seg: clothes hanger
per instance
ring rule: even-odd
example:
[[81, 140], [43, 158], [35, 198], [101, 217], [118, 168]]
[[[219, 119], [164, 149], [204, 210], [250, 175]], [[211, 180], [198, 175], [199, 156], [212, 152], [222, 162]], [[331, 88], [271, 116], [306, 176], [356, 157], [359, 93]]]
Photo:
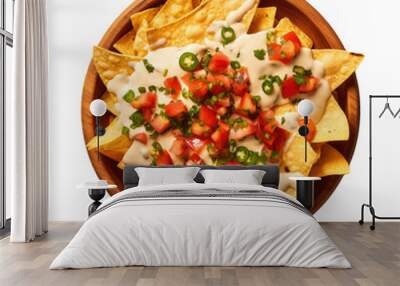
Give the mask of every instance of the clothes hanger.
[[388, 97], [386, 98], [387, 100], [387, 102], [386, 102], [383, 110], [379, 116], [380, 119], [384, 114], [386, 111], [387, 109], [395, 119], [395, 117], [396, 117], [400, 110], [395, 114], [397, 115], [395, 115], [390, 106], [388, 99]]

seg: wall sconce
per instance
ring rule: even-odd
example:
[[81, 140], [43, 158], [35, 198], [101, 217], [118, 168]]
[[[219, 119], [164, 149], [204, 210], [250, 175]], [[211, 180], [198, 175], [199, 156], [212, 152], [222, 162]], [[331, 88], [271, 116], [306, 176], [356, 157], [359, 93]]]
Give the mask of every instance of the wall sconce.
[[298, 113], [302, 116], [304, 117], [304, 125], [300, 127], [298, 131], [300, 135], [304, 137], [305, 141], [305, 162], [307, 162], [307, 136], [309, 132], [309, 130], [307, 126], [308, 124], [308, 119], [309, 115], [313, 112], [314, 108], [314, 105], [312, 101], [307, 99], [303, 99], [298, 105]]
[[106, 113], [107, 109], [106, 105], [104, 101], [100, 99], [96, 99], [91, 102], [90, 107], [90, 111], [93, 116], [95, 116], [96, 122], [96, 128], [95, 130], [97, 138], [97, 158], [99, 161], [99, 137], [104, 135], [105, 133], [105, 128], [101, 127], [100, 124], [100, 117], [101, 117]]

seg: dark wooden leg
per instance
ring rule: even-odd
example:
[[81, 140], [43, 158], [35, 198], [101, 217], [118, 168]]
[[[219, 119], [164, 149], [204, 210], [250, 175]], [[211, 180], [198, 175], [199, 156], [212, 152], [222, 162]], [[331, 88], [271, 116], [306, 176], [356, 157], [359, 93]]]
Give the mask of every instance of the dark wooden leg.
[[88, 207], [88, 213], [89, 217], [93, 212], [95, 212], [97, 209], [101, 204], [100, 200], [105, 196], [106, 189], [89, 189], [88, 192], [90, 198], [95, 201]]
[[305, 181], [299, 180], [296, 182], [296, 186], [297, 200], [303, 204], [307, 209], [311, 209], [313, 207], [314, 203], [314, 181]]

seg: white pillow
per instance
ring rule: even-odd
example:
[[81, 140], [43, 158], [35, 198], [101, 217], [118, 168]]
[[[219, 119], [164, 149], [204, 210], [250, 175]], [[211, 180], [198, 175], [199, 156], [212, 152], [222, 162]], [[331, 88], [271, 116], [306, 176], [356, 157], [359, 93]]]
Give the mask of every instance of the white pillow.
[[138, 167], [134, 169], [138, 175], [139, 179], [138, 185], [141, 186], [154, 185], [177, 184], [191, 183], [195, 183], [194, 179], [201, 168], [195, 167], [169, 168], [154, 168]]
[[206, 184], [209, 183], [245, 184], [254, 185], [261, 185], [264, 176], [266, 172], [261, 170], [223, 170], [207, 169], [200, 172], [204, 178]]

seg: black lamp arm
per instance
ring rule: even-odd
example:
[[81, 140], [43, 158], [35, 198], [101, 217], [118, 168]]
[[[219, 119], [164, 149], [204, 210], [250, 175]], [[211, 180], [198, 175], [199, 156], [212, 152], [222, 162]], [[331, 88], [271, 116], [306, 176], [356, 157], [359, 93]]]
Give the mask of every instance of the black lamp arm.
[[307, 162], [307, 138], [306, 138], [309, 132], [309, 130], [307, 126], [308, 124], [308, 116], [304, 116], [304, 125], [299, 127], [298, 133], [299, 131], [299, 135], [303, 136], [305, 140], [305, 162]]

